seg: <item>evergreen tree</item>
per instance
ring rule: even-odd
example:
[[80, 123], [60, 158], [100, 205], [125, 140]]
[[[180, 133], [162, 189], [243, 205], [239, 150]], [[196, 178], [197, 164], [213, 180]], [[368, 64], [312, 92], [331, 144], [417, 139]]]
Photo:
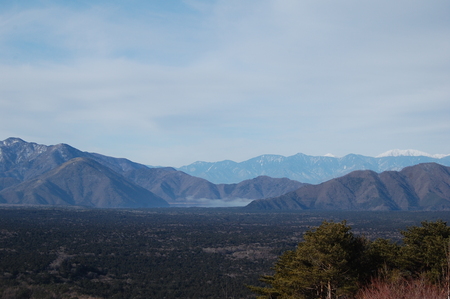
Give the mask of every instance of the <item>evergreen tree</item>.
[[410, 272], [412, 276], [418, 276], [423, 275], [434, 283], [442, 282], [448, 271], [449, 244], [450, 238], [450, 229], [444, 221], [439, 220], [435, 222], [429, 222], [425, 221], [421, 222], [422, 227], [413, 226], [402, 232], [403, 238], [403, 245], [401, 248], [401, 262], [403, 267]]
[[299, 244], [296, 250], [285, 252], [274, 266], [275, 274], [271, 276], [264, 276], [260, 279], [272, 287], [250, 287], [253, 291], [261, 295], [259, 298], [322, 298], [326, 299], [337, 298], [350, 294], [357, 290], [358, 282], [363, 279], [364, 256], [368, 243], [364, 238], [354, 236], [350, 228], [345, 221], [338, 223], [324, 221], [319, 227], [307, 231], [304, 236], [304, 241]]
[[405, 271], [402, 266], [400, 259], [400, 255], [401, 247], [400, 245], [391, 241], [391, 240], [379, 238], [372, 242], [370, 242], [369, 250], [366, 252], [365, 257], [369, 265], [370, 263], [369, 269], [373, 269], [373, 273], [367, 273], [369, 277], [367, 278], [372, 278], [377, 275], [379, 279], [395, 280], [402, 277], [406, 275]]

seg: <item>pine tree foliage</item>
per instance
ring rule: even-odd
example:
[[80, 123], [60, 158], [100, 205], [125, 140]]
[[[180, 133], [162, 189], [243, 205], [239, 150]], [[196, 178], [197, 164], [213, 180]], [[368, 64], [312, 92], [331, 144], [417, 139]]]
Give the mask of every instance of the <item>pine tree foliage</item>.
[[358, 282], [362, 275], [360, 275], [364, 263], [363, 254], [366, 250], [367, 244], [364, 238], [354, 236], [350, 228], [345, 221], [338, 223], [324, 221], [322, 225], [305, 233], [304, 238], [295, 251], [288, 251], [281, 256], [274, 268], [275, 272], [274, 276], [264, 276], [261, 280], [271, 286], [263, 288], [252, 287], [252, 290], [261, 295], [259, 298], [339, 298], [357, 290]]
[[285, 252], [279, 259], [273, 269], [275, 273], [270, 276], [264, 276], [260, 279], [269, 287], [250, 287], [255, 293], [260, 294], [259, 299], [291, 299], [295, 298], [310, 299], [321, 299], [350, 298], [357, 292], [359, 288], [367, 286], [376, 278], [388, 281], [412, 281], [421, 279], [430, 285], [435, 285], [440, 289], [450, 285], [450, 229], [445, 222], [440, 220], [435, 222], [423, 221], [421, 227], [413, 226], [402, 232], [403, 238], [403, 244], [397, 244], [385, 239], [378, 239], [371, 242], [360, 236], [355, 236], [345, 221], [337, 223], [324, 221], [321, 225], [306, 232], [304, 236], [304, 241], [298, 244], [296, 250]]
[[421, 223], [422, 227], [413, 226], [402, 232], [404, 245], [401, 249], [401, 257], [405, 268], [410, 272], [412, 276], [417, 276], [424, 275], [433, 282], [442, 282], [448, 271], [449, 244], [450, 238], [450, 229], [444, 221], [439, 220], [435, 222], [429, 222], [425, 221]]

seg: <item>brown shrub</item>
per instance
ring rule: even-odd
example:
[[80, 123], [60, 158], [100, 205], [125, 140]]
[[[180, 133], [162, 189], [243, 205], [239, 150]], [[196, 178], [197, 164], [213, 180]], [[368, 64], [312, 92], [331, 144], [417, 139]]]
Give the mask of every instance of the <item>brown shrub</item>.
[[409, 280], [401, 279], [392, 282], [390, 281], [375, 279], [370, 285], [359, 291], [356, 297], [358, 299], [441, 299], [447, 299], [447, 288], [441, 287], [427, 283], [424, 279]]

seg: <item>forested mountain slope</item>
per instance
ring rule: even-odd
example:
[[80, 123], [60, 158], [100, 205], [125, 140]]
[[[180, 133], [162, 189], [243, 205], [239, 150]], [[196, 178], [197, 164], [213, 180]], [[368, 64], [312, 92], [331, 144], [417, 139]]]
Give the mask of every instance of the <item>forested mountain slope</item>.
[[292, 209], [311, 210], [440, 210], [450, 210], [450, 168], [436, 163], [426, 163], [404, 168], [400, 171], [388, 171], [379, 174], [370, 170], [356, 171], [341, 177], [316, 185], [307, 185], [297, 190], [278, 197], [256, 200], [249, 204], [246, 208], [261, 210], [288, 210]]
[[131, 208], [154, 207], [168, 207], [169, 205], [166, 201], [146, 189], [139, 186], [127, 180], [110, 169], [93, 160], [86, 158], [75, 158], [47, 172], [32, 179], [0, 191], [0, 202], [12, 204], [46, 205], [69, 206], [80, 206], [100, 208]]

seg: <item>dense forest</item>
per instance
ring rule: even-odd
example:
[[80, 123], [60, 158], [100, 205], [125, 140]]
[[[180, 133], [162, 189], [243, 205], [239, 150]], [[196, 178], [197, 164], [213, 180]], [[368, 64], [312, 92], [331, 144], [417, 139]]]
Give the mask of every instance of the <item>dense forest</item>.
[[400, 232], [423, 221], [450, 220], [450, 214], [443, 212], [330, 212], [260, 213], [244, 211], [240, 209], [163, 209], [119, 210], [36, 208], [0, 208], [0, 298], [253, 298], [258, 296], [246, 286], [264, 288], [268, 285], [258, 279], [276, 275], [276, 265], [286, 252], [294, 252], [304, 240], [304, 234], [318, 227], [326, 220], [336, 224], [346, 219], [345, 227], [349, 226], [356, 239], [363, 235], [367, 240], [386, 239], [396, 246], [404, 237]]

